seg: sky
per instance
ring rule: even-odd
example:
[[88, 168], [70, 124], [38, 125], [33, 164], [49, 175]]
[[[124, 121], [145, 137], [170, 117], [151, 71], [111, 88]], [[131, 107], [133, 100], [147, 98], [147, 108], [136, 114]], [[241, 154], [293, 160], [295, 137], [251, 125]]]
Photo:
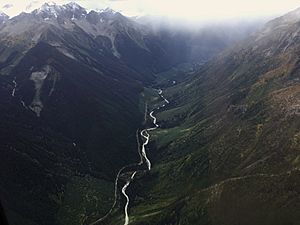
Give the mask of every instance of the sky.
[[[109, 7], [128, 16], [139, 16], [146, 15], [165, 16], [173, 18], [192, 20], [196, 21], [201, 20], [205, 20], [231, 18], [240, 18], [270, 16], [279, 15], [300, 7], [300, 0], [215, 0], [76, 0], [77, 3], [89, 10], [92, 9], [100, 9]], [[23, 11], [29, 12], [40, 6], [45, 2], [50, 2], [43, 0], [0, 0], [0, 11], [4, 12], [10, 16], [14, 16]], [[70, 2], [70, 0], [54, 0], [50, 1], [59, 4], [64, 4]]]

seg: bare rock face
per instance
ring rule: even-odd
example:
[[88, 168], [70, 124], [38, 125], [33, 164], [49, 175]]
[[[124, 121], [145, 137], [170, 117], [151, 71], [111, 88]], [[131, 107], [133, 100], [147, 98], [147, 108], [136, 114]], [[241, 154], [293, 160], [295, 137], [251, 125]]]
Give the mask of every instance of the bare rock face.
[[0, 11], [0, 25], [6, 22], [9, 18], [9, 16], [4, 13]]
[[[32, 72], [30, 78], [30, 80], [34, 82], [34, 84], [35, 92], [34, 97], [30, 105], [29, 106], [30, 109], [36, 113], [37, 117], [40, 117], [41, 112], [43, 108], [43, 104], [41, 98], [41, 94], [44, 83], [45, 80], [47, 79], [51, 72], [51, 67], [48, 65], [47, 65], [43, 67], [41, 71]], [[53, 85], [49, 94], [50, 95], [52, 94], [54, 90], [54, 86]]]

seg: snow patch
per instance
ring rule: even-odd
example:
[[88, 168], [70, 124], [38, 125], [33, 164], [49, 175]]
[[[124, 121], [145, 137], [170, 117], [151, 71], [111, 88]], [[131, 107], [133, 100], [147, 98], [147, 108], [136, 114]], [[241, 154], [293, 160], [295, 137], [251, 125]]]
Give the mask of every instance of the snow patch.
[[72, 59], [77, 60], [75, 56], [70, 53], [70, 52], [63, 48], [59, 47], [58, 46], [57, 50], [66, 56]]
[[111, 50], [112, 50], [113, 55], [118, 58], [122, 57], [121, 56], [121, 55], [118, 51], [115, 45], [115, 35], [109, 34], [102, 34], [105, 36], [109, 38], [111, 42], [112, 46]]
[[32, 102], [29, 107], [32, 111], [36, 113], [37, 117], [40, 117], [40, 114], [43, 108], [43, 104], [41, 100], [41, 93], [44, 82], [51, 70], [50, 66], [48, 65], [47, 65], [40, 71], [33, 72], [30, 77], [30, 80], [34, 82], [35, 90], [35, 95]]
[[82, 7], [76, 3], [75, 2], [71, 2], [66, 5], [64, 6], [69, 6], [70, 7], [74, 10], [81, 9]]
[[54, 91], [55, 91], [56, 85], [57, 82], [59, 77], [58, 74], [59, 73], [53, 73], [52, 77], [50, 78], [52, 81], [52, 86], [50, 91], [48, 95], [48, 97], [51, 97]]
[[29, 109], [28, 108], [23, 100], [21, 100], [21, 104], [25, 109]]
[[109, 8], [101, 9], [96, 9], [95, 11], [100, 14], [103, 13], [108, 13], [113, 14], [113, 15], [117, 13], [117, 11], [115, 11], [112, 9], [108, 7]]
[[12, 80], [14, 87], [13, 85], [13, 90], [11, 96], [14, 97], [15, 95], [16, 89], [17, 87], [16, 76], [13, 81]]

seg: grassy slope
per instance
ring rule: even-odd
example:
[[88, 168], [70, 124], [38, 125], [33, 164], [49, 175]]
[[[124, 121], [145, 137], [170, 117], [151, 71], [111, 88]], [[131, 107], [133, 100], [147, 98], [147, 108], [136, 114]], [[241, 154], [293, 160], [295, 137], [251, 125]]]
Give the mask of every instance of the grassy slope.
[[300, 179], [299, 168], [300, 142], [299, 97], [300, 93], [298, 63], [295, 57], [298, 53], [299, 45], [286, 51], [275, 49], [271, 58], [265, 55], [265, 48], [269, 48], [270, 42], [277, 48], [276, 38], [263, 43], [258, 50], [240, 47], [227, 52], [207, 64], [193, 77], [167, 90], [167, 95], [172, 103], [171, 107], [157, 116], [164, 129], [155, 130], [155, 141], [156, 149], [153, 155], [154, 167], [149, 176], [139, 180], [136, 186], [137, 198], [131, 210], [132, 224], [202, 224], [229, 225], [240, 224], [283, 225], [300, 224], [299, 191]]

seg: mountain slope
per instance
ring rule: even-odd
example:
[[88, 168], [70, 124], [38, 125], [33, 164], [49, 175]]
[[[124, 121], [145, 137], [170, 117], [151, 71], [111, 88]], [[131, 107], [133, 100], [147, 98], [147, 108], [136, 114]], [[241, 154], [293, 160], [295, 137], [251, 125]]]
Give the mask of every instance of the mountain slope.
[[[3, 78], [3, 93], [1, 100], [3, 107], [1, 115], [8, 124], [1, 129], [4, 134], [8, 126], [13, 132], [8, 133], [3, 137], [14, 138], [12, 142], [3, 141], [6, 145], [9, 157], [14, 158], [11, 154], [16, 154], [11, 150], [16, 148], [17, 154], [26, 154], [33, 159], [23, 166], [27, 168], [33, 163], [39, 163], [42, 168], [46, 162], [50, 166], [49, 171], [42, 173], [41, 169], [37, 168], [45, 177], [53, 173], [52, 185], [62, 190], [67, 180], [79, 173], [95, 175], [99, 178], [110, 180], [120, 167], [136, 159], [135, 132], [143, 116], [139, 114], [138, 103], [138, 93], [142, 90], [139, 82], [129, 79], [125, 81], [121, 78], [131, 71], [115, 63], [95, 65], [102, 71], [93, 69], [83, 62], [76, 61], [67, 57], [48, 44], [41, 42], [31, 49], [14, 68], [11, 73], [16, 85], [9, 80]], [[28, 174], [25, 169], [20, 174], [16, 174], [14, 168], [22, 168], [21, 159], [14, 163], [2, 164], [11, 168], [7, 171], [2, 168], [3, 173], [1, 177], [9, 179], [13, 177], [20, 186], [8, 187], [8, 182], [2, 183], [4, 190], [13, 190], [17, 188], [17, 193], [31, 193], [25, 189], [27, 185], [31, 188], [38, 188], [31, 181], [41, 182], [41, 176], [32, 176], [33, 171], [27, 175], [30, 179], [17, 179], [18, 177]], [[47, 160], [47, 154], [53, 155], [53, 163], [59, 167], [59, 162], [54, 154], [60, 149], [66, 149], [62, 156], [62, 161], [75, 157], [76, 165], [66, 171], [54, 173], [51, 161]], [[32, 194], [39, 196], [34, 192], [28, 196], [28, 201], [35, 207], [39, 207]], [[45, 152], [46, 158], [38, 158], [35, 148], [42, 148], [38, 151]], [[3, 200], [11, 201], [11, 192], [2, 196]], [[51, 133], [59, 134], [57, 138], [52, 137]], [[70, 167], [69, 163], [61, 163], [65, 167]], [[32, 129], [39, 133], [30, 134]], [[49, 193], [46, 189], [39, 194]], [[24, 123], [24, 131], [19, 126]], [[48, 220], [48, 224], [54, 224], [52, 220]], [[62, 142], [64, 140], [61, 147], [55, 146]], [[125, 155], [128, 157], [119, 157], [119, 154]], [[76, 166], [82, 162], [84, 166]], [[66, 177], [60, 181], [60, 176]], [[27, 215], [37, 215], [32, 212]], [[29, 213], [24, 210], [22, 214]], [[54, 196], [60, 192], [54, 192]], [[9, 121], [7, 116], [12, 117]], [[25, 144], [27, 150], [23, 149]], [[36, 138], [38, 139], [35, 147]], [[14, 194], [15, 198], [19, 195]], [[118, 81], [116, 77], [120, 77]]]
[[300, 153], [299, 138], [299, 53], [300, 45], [299, 38], [299, 9], [269, 23], [246, 41], [224, 52], [206, 64], [195, 74], [189, 77], [183, 82], [167, 90], [168, 99], [172, 102], [169, 110], [159, 113], [158, 118], [163, 128], [155, 132], [157, 149], [153, 154], [154, 168], [151, 178], [138, 180], [132, 192], [132, 198], [137, 197], [131, 210], [132, 224], [246, 224], [299, 224], [300, 215], [299, 206], [299, 157]]
[[[104, 215], [110, 208], [114, 201], [114, 180], [119, 169], [124, 166], [138, 161], [136, 131], [141, 125], [144, 118], [144, 106], [140, 100], [140, 94], [145, 86], [152, 84], [156, 74], [184, 62], [190, 63], [189, 52], [184, 52], [188, 44], [185, 40], [185, 36], [166, 34], [162, 31], [158, 34], [131, 19], [111, 10], [94, 11], [88, 12], [77, 4], [71, 3], [63, 6], [46, 4], [31, 13], [23, 13], [4, 22], [0, 28], [0, 119], [3, 123], [0, 128], [1, 138], [1, 158], [6, 160], [0, 166], [0, 198], [6, 208], [11, 224], [19, 224], [34, 225], [38, 224], [61, 225], [87, 224]], [[200, 59], [204, 61], [228, 45], [222, 43], [214, 53]], [[204, 41], [200, 45], [204, 45], [208, 42]]]
[[[150, 76], [139, 74], [131, 69], [109, 52], [102, 53], [99, 43], [69, 20], [62, 24], [57, 21], [51, 23], [45, 22], [33, 14], [23, 14], [6, 22], [0, 33], [1, 39], [1, 121], [3, 121], [1, 128], [1, 158], [5, 158], [8, 162], [1, 164], [1, 199], [8, 213], [11, 224], [72, 224], [76, 221], [86, 220], [85, 213], [95, 219], [104, 214], [111, 204], [114, 192], [113, 188], [114, 176], [121, 167], [137, 160], [135, 133], [143, 118], [139, 108], [139, 94], [142, 90], [142, 83], [151, 80]], [[92, 202], [86, 197], [89, 192], [99, 198]], [[80, 204], [73, 202], [77, 199], [73, 196], [82, 197]], [[92, 205], [88, 211], [83, 207], [88, 207]], [[98, 204], [104, 201], [108, 204]]]
[[9, 18], [5, 13], [1, 12], [0, 13], [0, 25], [4, 24]]

